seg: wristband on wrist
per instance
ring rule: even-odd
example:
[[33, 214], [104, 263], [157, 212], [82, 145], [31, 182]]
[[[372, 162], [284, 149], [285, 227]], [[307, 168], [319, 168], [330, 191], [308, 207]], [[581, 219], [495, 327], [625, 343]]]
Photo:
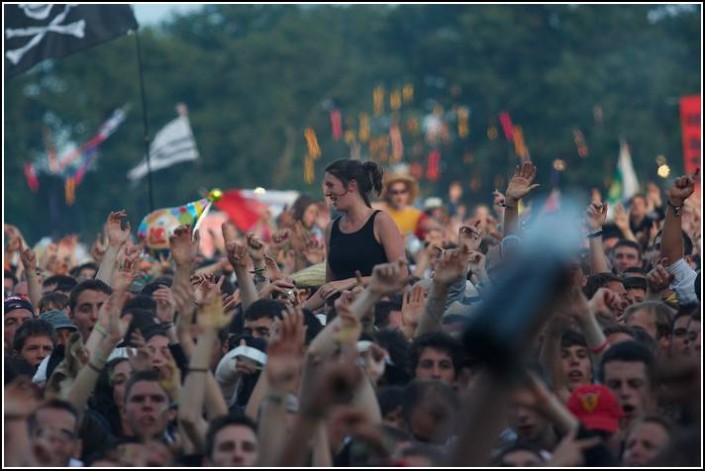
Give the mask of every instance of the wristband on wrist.
[[600, 237], [603, 235], [603, 231], [601, 228], [600, 230], [593, 232], [589, 233], [584, 237], [589, 238], [595, 238]]
[[87, 364], [88, 367], [94, 371], [99, 374], [101, 374], [102, 370], [102, 368], [100, 368], [89, 361]]
[[683, 207], [682, 204], [679, 206], [674, 205], [669, 199], [668, 202], [668, 206], [669, 206], [673, 209], [674, 215], [679, 216], [681, 215], [682, 207]]
[[100, 334], [104, 337], [107, 337], [107, 331], [99, 324], [95, 324], [94, 329]]

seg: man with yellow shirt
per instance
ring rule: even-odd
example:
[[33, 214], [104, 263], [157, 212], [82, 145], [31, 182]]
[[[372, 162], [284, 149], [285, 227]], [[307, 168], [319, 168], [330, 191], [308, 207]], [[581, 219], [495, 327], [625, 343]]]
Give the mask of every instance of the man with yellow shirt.
[[438, 226], [421, 211], [415, 208], [411, 205], [416, 197], [418, 192], [418, 186], [416, 181], [413, 177], [403, 174], [396, 174], [390, 176], [387, 180], [381, 196], [383, 203], [379, 207], [390, 215], [403, 235], [413, 234], [422, 240], [425, 232]]

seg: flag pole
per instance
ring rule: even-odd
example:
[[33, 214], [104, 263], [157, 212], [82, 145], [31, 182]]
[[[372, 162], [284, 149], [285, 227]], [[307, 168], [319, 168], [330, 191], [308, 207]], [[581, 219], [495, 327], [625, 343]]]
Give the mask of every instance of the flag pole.
[[148, 130], [147, 109], [147, 103], [143, 75], [143, 70], [141, 49], [138, 31], [135, 29], [134, 34], [136, 42], [136, 46], [138, 66], [138, 72], [140, 89], [143, 126], [143, 131], [144, 135], [143, 140], [145, 149], [147, 168], [147, 175], [149, 202], [149, 211], [153, 212], [155, 207], [154, 202], [152, 179], [150, 157], [150, 142]]

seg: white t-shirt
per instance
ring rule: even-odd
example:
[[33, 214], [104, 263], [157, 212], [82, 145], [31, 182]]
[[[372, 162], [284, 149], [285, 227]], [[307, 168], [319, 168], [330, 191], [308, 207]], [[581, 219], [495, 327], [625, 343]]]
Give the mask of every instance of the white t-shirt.
[[688, 265], [683, 257], [672, 264], [667, 269], [668, 273], [674, 275], [674, 280], [669, 288], [677, 294], [679, 304], [695, 304], [699, 303], [695, 290], [694, 283], [698, 273]]

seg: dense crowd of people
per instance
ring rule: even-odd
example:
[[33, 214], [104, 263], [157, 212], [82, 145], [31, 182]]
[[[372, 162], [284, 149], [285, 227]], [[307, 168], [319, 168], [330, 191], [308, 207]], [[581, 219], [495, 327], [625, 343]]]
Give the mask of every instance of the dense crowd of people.
[[[5, 466], [170, 467], [174, 466], [508, 466], [701, 466], [700, 201], [693, 195], [698, 174], [676, 178], [664, 194], [654, 185], [611, 211], [598, 194], [581, 203], [581, 220], [562, 219], [556, 227], [556, 212], [532, 206], [520, 213], [520, 206], [535, 189], [536, 167], [526, 160], [517, 166], [504, 193], [495, 191], [493, 208], [479, 205], [467, 212], [459, 183], [452, 184], [448, 202], [433, 197], [419, 203], [417, 183], [409, 175], [386, 174], [374, 163], [342, 159], [327, 166], [322, 185], [324, 201], [305, 195], [271, 222], [271, 230], [242, 233], [231, 223], [224, 224], [216, 256], [206, 259], [199, 253], [199, 232], [182, 225], [171, 234], [168, 253], [150, 253], [133, 237], [125, 210], [110, 213], [99, 237], [82, 257], [55, 244], [29, 246], [16, 226], [5, 225], [4, 375]], [[538, 246], [531, 233], [542, 226], [552, 228]]]

